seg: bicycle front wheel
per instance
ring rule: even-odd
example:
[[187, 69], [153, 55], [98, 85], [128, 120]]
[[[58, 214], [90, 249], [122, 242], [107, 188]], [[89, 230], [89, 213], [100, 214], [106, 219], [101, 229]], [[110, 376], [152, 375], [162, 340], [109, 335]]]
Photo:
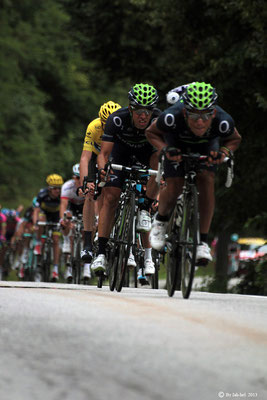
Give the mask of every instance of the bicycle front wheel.
[[166, 266], [167, 274], [166, 278], [167, 282], [167, 291], [169, 296], [172, 297], [175, 291], [176, 290], [180, 290], [181, 282], [181, 250], [178, 241], [179, 237], [180, 229], [177, 223], [179, 220], [178, 210], [176, 205], [170, 220], [167, 231], [168, 238], [167, 241], [167, 262]]
[[118, 264], [117, 280], [116, 285], [116, 289], [118, 292], [121, 291], [125, 278], [127, 267], [127, 262], [129, 257], [131, 244], [132, 244], [133, 226], [134, 215], [135, 209], [135, 196], [133, 192], [122, 209], [122, 216], [120, 230], [119, 238], [120, 246]]
[[181, 244], [181, 281], [182, 293], [184, 298], [189, 298], [191, 291], [194, 277], [196, 258], [196, 254], [198, 242], [199, 216], [198, 218], [198, 195], [196, 186], [192, 186], [190, 193], [188, 193], [186, 197], [184, 206], [180, 240]]

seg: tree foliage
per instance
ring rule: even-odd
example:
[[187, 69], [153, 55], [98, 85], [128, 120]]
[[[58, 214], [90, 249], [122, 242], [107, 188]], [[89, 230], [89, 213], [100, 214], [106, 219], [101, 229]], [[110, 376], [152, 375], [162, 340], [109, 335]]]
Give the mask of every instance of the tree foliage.
[[[174, 86], [197, 80], [210, 81], [217, 89], [221, 106], [232, 115], [243, 138], [242, 144], [236, 155], [235, 181], [233, 187], [227, 191], [223, 186], [224, 172], [218, 173], [217, 186], [217, 206], [213, 226], [214, 233], [222, 227], [241, 232], [247, 222], [260, 215], [266, 215], [267, 186], [266, 181], [267, 159], [265, 155], [266, 139], [265, 129], [267, 102], [265, 79], [267, 59], [265, 48], [266, 38], [265, 22], [267, 15], [267, 3], [263, 0], [231, 0], [224, 2], [217, 0], [156, 0], [115, 0], [111, 2], [106, 0], [26, 0], [19, 2], [12, 0], [2, 0], [0, 22], [0, 69], [1, 83], [0, 104], [1, 108], [0, 125], [0, 203], [28, 201], [44, 182], [45, 175], [54, 171], [68, 178], [71, 165], [79, 160], [86, 126], [89, 121], [96, 117], [100, 104], [111, 99], [127, 105], [127, 93], [132, 83], [147, 81], [155, 85], [160, 92], [160, 107], [165, 108], [165, 93]], [[258, 228], [265, 235], [266, 222]]]

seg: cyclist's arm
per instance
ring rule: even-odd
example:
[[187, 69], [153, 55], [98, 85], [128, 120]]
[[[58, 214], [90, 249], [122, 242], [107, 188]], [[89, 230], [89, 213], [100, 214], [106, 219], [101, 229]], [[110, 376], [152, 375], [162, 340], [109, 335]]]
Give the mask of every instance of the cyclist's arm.
[[156, 121], [157, 120], [153, 121], [151, 125], [147, 128], [145, 132], [147, 139], [151, 145], [157, 149], [160, 152], [167, 144], [164, 140], [164, 132], [158, 129], [156, 125]]
[[230, 152], [234, 152], [239, 146], [242, 138], [241, 137], [241, 136], [235, 127], [234, 130], [233, 134], [223, 139], [222, 145], [220, 149], [220, 151], [225, 152], [226, 156], [230, 155]]
[[67, 210], [68, 204], [69, 199], [67, 198], [61, 198], [60, 201], [60, 219], [63, 219], [64, 217], [64, 212]]
[[91, 159], [92, 155], [92, 151], [84, 150], [83, 150], [81, 155], [80, 162], [80, 184], [82, 187], [83, 183], [84, 176], [87, 176], [88, 174], [88, 165]]
[[219, 152], [220, 152], [220, 157], [218, 157], [218, 152], [212, 151], [210, 153], [211, 157], [208, 158], [208, 165], [213, 164], [219, 164], [223, 163], [224, 159], [227, 157], [231, 157], [232, 153], [239, 147], [241, 141], [241, 137], [236, 128], [234, 128], [234, 133], [229, 136], [223, 139]]
[[115, 143], [111, 142], [102, 141], [101, 146], [101, 150], [97, 158], [98, 170], [103, 169], [108, 161], [110, 155], [112, 151], [114, 144]]
[[38, 217], [41, 209], [39, 208], [41, 207], [35, 207], [33, 211], [33, 217], [32, 215], [33, 225], [37, 225], [36, 224], [38, 220]]
[[[164, 139], [165, 132], [158, 129], [156, 125], [157, 121], [155, 120], [145, 131], [147, 139], [151, 145], [157, 149], [159, 155], [163, 148], [164, 148], [168, 145]], [[179, 155], [172, 156], [168, 153], [166, 153], [167, 158], [173, 161], [181, 162], [181, 156]]]

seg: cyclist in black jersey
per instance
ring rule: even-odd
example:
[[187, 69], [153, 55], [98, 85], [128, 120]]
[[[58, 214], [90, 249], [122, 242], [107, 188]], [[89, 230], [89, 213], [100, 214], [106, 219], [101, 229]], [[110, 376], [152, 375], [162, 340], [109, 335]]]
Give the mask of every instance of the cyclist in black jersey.
[[[41, 254], [41, 238], [43, 227], [38, 226], [37, 223], [39, 221], [56, 222], [55, 223], [59, 222], [60, 218], [59, 209], [60, 211], [60, 201], [61, 187], [64, 183], [63, 179], [60, 175], [54, 174], [50, 174], [46, 179], [48, 187], [41, 189], [37, 197], [35, 202], [33, 215], [32, 219], [37, 233], [37, 240], [36, 245], [34, 249], [34, 254], [39, 255]], [[58, 273], [58, 268], [60, 252], [59, 243], [60, 232], [54, 232], [53, 237], [53, 241], [54, 245], [53, 247], [54, 265], [52, 273], [52, 280], [57, 281], [59, 276]]]
[[[181, 99], [162, 113], [159, 117], [146, 131], [148, 141], [160, 151], [167, 146], [175, 147], [183, 153], [194, 152], [209, 156], [207, 165], [197, 176], [199, 195], [200, 231], [202, 244], [197, 247], [197, 262], [203, 264], [212, 260], [208, 243], [208, 234], [212, 220], [215, 205], [214, 188], [214, 181], [216, 165], [222, 163], [224, 159], [238, 148], [241, 138], [236, 128], [232, 117], [220, 107], [216, 105], [217, 93], [211, 85], [204, 82], [194, 82], [186, 87]], [[171, 156], [168, 152], [164, 168], [166, 183], [165, 190], [160, 193], [158, 213], [153, 222], [150, 238], [153, 249], [161, 250], [165, 244], [165, 235], [168, 221], [177, 198], [182, 191], [184, 171], [180, 156]]]
[[[128, 94], [129, 102], [129, 106], [115, 111], [107, 120], [104, 134], [102, 138], [101, 151], [98, 157], [98, 165], [102, 179], [106, 176], [104, 168], [110, 157], [114, 163], [130, 166], [133, 163], [132, 156], [143, 165], [157, 169], [157, 156], [156, 151], [147, 140], [145, 134], [145, 130], [151, 123], [160, 114], [160, 110], [156, 108], [158, 97], [157, 91], [153, 86], [146, 84], [136, 84], [130, 90]], [[105, 250], [112, 227], [115, 211], [118, 204], [121, 190], [126, 175], [121, 171], [114, 171], [111, 175], [109, 180], [103, 189], [103, 205], [100, 211], [98, 230], [98, 239], [99, 249], [98, 254], [91, 267], [93, 271], [105, 270], [106, 264]], [[137, 229], [146, 233], [143, 234], [143, 241], [145, 249], [145, 269], [144, 271], [146, 275], [154, 274], [155, 270], [151, 254], [151, 246], [149, 240], [149, 232], [151, 228], [151, 221], [149, 211], [158, 191], [154, 178], [150, 178], [147, 185], [147, 190], [142, 209], [138, 217]], [[132, 259], [132, 266], [136, 266], [134, 259]]]

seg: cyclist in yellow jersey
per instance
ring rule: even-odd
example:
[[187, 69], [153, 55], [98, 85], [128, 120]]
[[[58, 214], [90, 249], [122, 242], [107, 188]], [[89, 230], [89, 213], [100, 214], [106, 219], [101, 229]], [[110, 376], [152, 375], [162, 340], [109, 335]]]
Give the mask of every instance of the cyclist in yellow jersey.
[[[107, 119], [111, 113], [112, 113], [122, 107], [120, 105], [112, 101], [108, 101], [101, 106], [99, 112], [99, 118], [94, 119], [87, 127], [83, 148], [80, 161], [80, 185], [82, 186], [84, 177], [87, 176], [94, 182], [97, 170], [96, 163], [97, 155], [99, 154], [101, 145], [102, 137]], [[90, 194], [86, 194], [83, 210], [84, 238], [84, 248], [81, 252], [81, 259], [86, 262], [84, 272], [84, 276], [85, 278], [87, 273], [90, 278], [90, 264], [92, 257], [92, 234], [95, 224], [95, 215], [99, 213], [97, 209], [95, 212], [95, 202]], [[101, 207], [101, 195], [97, 203], [98, 209]]]

